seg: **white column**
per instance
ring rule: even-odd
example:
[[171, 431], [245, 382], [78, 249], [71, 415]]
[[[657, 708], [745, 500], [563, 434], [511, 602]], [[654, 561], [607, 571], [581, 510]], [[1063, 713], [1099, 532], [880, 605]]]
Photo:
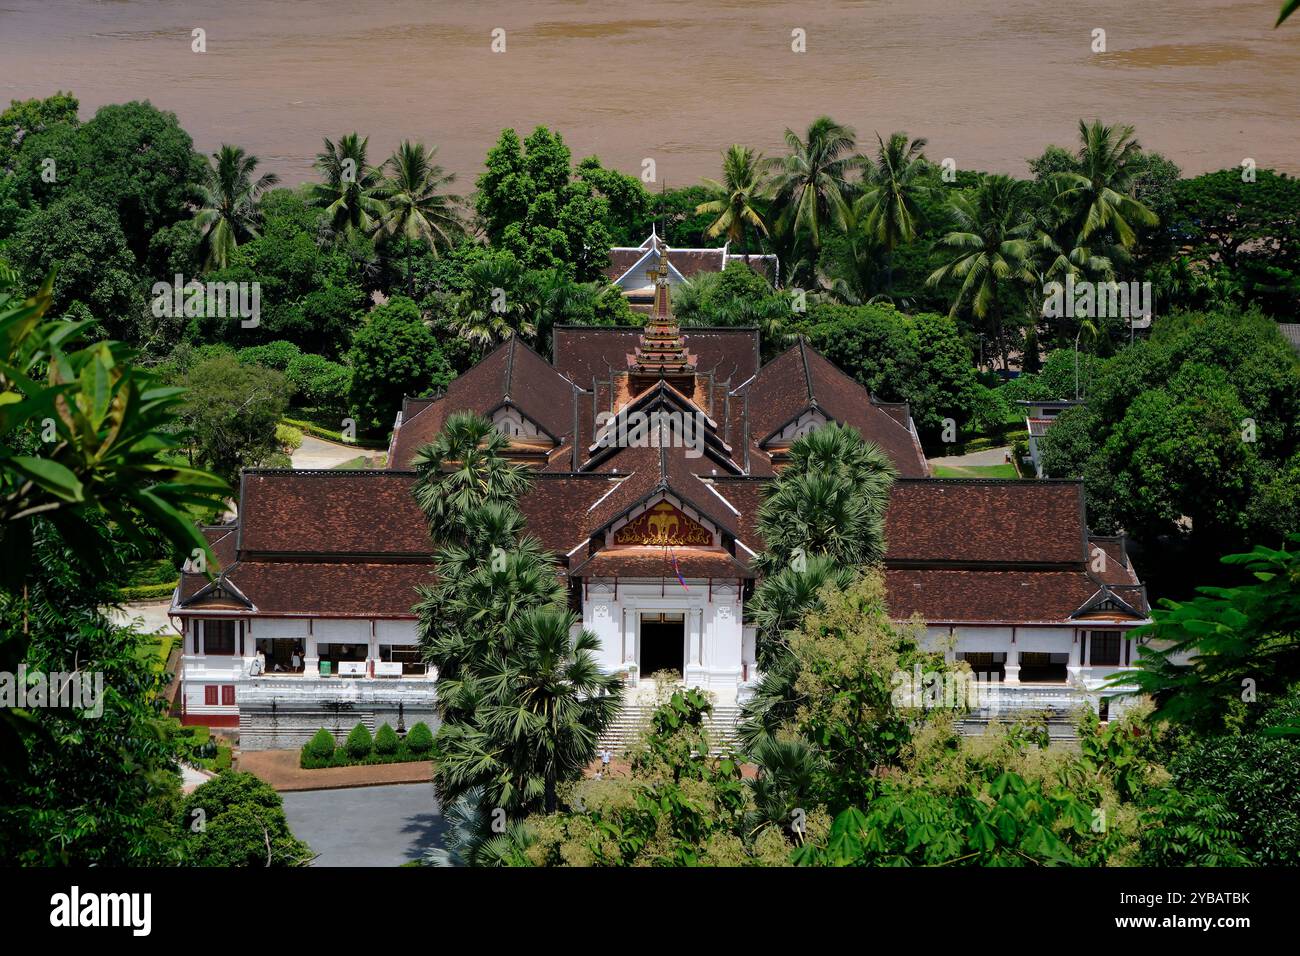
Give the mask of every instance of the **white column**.
[[307, 620], [307, 634], [305, 639], [304, 660], [304, 677], [319, 678], [319, 657], [311, 619]]
[[1013, 646], [1007, 651], [1007, 660], [1005, 666], [1005, 677], [1004, 682], [1010, 684], [1019, 684], [1019, 678], [1020, 669], [1019, 658], [1019, 651]]

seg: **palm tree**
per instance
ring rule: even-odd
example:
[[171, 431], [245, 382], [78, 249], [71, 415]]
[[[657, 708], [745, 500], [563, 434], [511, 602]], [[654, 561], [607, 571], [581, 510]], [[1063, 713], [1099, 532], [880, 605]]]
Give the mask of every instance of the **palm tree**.
[[557, 784], [578, 778], [595, 756], [597, 741], [620, 711], [622, 682], [617, 676], [603, 674], [595, 659], [601, 643], [594, 633], [581, 628], [573, 637], [578, 615], [558, 605], [524, 611], [513, 620], [506, 639], [510, 650], [498, 666], [482, 675], [487, 701], [481, 712], [481, 725], [502, 758], [502, 784], [495, 805], [510, 808], [539, 807], [550, 813], [557, 809]]
[[535, 340], [538, 331], [535, 319], [541, 287], [536, 278], [523, 274], [513, 259], [493, 256], [475, 261], [465, 267], [464, 273], [468, 288], [458, 299], [456, 309], [447, 321], [453, 331], [468, 342], [485, 352], [516, 333], [526, 340]]
[[810, 125], [803, 140], [791, 129], [785, 130], [785, 140], [791, 152], [777, 164], [777, 172], [771, 184], [777, 211], [776, 229], [795, 238], [806, 235], [814, 248], [820, 248], [822, 231], [828, 223], [844, 228], [850, 213], [848, 197], [851, 191], [850, 174], [861, 163], [854, 155], [855, 133], [850, 129], [823, 115]]
[[367, 159], [368, 138], [362, 138], [354, 132], [343, 136], [336, 144], [325, 138], [323, 151], [317, 155], [316, 167], [324, 176], [324, 182], [310, 184], [306, 191], [311, 204], [326, 211], [331, 227], [338, 237], [358, 232], [372, 234], [386, 213], [386, 207], [381, 197], [382, 176], [380, 170], [369, 165]]
[[718, 197], [696, 206], [696, 213], [710, 213], [717, 217], [707, 230], [708, 236], [715, 237], [725, 233], [729, 241], [744, 249], [747, 256], [749, 247], [747, 240], [750, 228], [756, 230], [765, 238], [769, 233], [762, 210], [767, 194], [767, 184], [765, 172], [772, 164], [753, 149], [733, 144], [724, 154], [722, 182], [705, 178], [704, 185]]
[[529, 485], [527, 470], [503, 457], [510, 441], [486, 419], [471, 412], [458, 412], [449, 416], [435, 440], [418, 451], [413, 462], [417, 477], [414, 489], [415, 498], [425, 515], [435, 545], [466, 544], [470, 534], [464, 519], [477, 507], [490, 504], [513, 504]]
[[207, 269], [225, 269], [239, 241], [256, 237], [259, 218], [257, 203], [263, 193], [279, 182], [279, 177], [272, 172], [253, 179], [259, 161], [256, 156], [246, 154], [242, 148], [224, 143], [214, 155], [215, 165], [206, 166], [204, 181], [197, 187], [200, 207], [194, 218], [207, 249], [205, 264]]
[[982, 178], [974, 198], [958, 193], [948, 205], [958, 228], [942, 237], [936, 245], [952, 252], [952, 258], [928, 277], [925, 284], [932, 287], [951, 279], [960, 280], [960, 285], [953, 299], [950, 314], [955, 316], [962, 305], [968, 304], [976, 319], [989, 327], [999, 345], [1004, 367], [1008, 358], [1004, 333], [1007, 305], [1036, 281], [1034, 232], [1035, 226], [1029, 198], [1030, 184], [1002, 175], [989, 175]]
[[379, 219], [377, 232], [386, 238], [401, 237], [407, 240], [407, 262], [408, 282], [413, 286], [410, 257], [415, 243], [423, 241], [434, 255], [451, 244], [464, 232], [458, 209], [460, 197], [441, 191], [454, 181], [455, 176], [433, 162], [437, 147], [428, 150], [423, 144], [403, 141], [385, 165], [389, 173], [376, 194], [386, 207]]
[[863, 182], [863, 191], [854, 207], [854, 215], [866, 236], [886, 252], [886, 287], [892, 289], [892, 256], [897, 246], [915, 239], [920, 215], [919, 199], [927, 188], [919, 181], [928, 166], [923, 153], [927, 140], [921, 139], [909, 140], [905, 132], [895, 132], [886, 143], [877, 133], [879, 145], [875, 162], [866, 161]]
[[1141, 147], [1135, 139], [1133, 127], [1104, 125], [1099, 121], [1088, 124], [1081, 120], [1079, 126], [1081, 144], [1074, 170], [1051, 173], [1051, 180], [1060, 188], [1055, 200], [1066, 210], [1074, 229], [1075, 247], [1085, 247], [1099, 243], [1117, 245], [1122, 249], [1130, 248], [1136, 241], [1134, 225], [1153, 226], [1159, 223], [1156, 215], [1135, 197], [1137, 180], [1142, 170], [1140, 163]]
[[758, 640], [758, 663], [760, 671], [765, 672], [774, 659], [784, 653], [786, 648], [785, 632], [797, 627], [809, 610], [819, 605], [818, 594], [823, 586], [830, 582], [841, 588], [847, 587], [857, 575], [856, 569], [841, 564], [834, 558], [824, 554], [813, 554], [797, 567], [788, 565], [763, 578], [757, 587], [746, 610], [756, 629]]

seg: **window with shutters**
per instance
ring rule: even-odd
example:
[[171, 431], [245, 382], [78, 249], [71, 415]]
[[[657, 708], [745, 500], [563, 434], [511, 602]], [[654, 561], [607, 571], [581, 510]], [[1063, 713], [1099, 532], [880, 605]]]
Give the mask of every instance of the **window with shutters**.
[[1119, 631], [1093, 631], [1091, 637], [1091, 664], [1098, 666], [1116, 666], [1120, 665], [1121, 643], [1121, 635]]

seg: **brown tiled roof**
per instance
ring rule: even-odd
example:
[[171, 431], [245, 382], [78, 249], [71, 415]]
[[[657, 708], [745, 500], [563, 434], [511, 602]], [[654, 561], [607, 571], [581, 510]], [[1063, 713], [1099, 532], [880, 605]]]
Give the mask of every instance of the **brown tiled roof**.
[[744, 389], [749, 399], [749, 438], [757, 448], [774, 433], [794, 420], [805, 411], [816, 408], [829, 418], [857, 429], [865, 439], [878, 445], [888, 454], [902, 477], [923, 477], [929, 474], [924, 453], [916, 436], [907, 424], [908, 416], [895, 405], [881, 406], [874, 403], [868, 391], [801, 340], [762, 368], [754, 380]]
[[672, 562], [674, 555], [677, 560], [677, 567], [683, 578], [751, 578], [755, 576], [746, 565], [724, 551], [685, 548], [667, 549], [659, 547], [626, 547], [601, 550], [571, 570], [572, 575], [585, 577], [664, 577], [674, 582], [676, 577]]
[[[554, 367], [579, 386], [590, 389], [593, 380], [608, 380], [611, 369], [620, 370], [626, 368], [628, 354], [632, 354], [644, 330], [642, 326], [614, 328], [587, 326], [557, 325], [553, 333]], [[757, 329], [735, 328], [687, 329], [682, 330], [685, 347], [697, 357], [696, 369], [700, 373], [712, 372], [718, 381], [730, 380], [734, 387], [750, 377], [757, 371], [759, 363], [759, 335]]]
[[404, 418], [394, 437], [391, 467], [408, 468], [417, 450], [435, 439], [449, 416], [460, 411], [470, 411], [487, 416], [505, 403], [511, 403], [560, 443], [572, 435], [574, 386], [528, 346], [512, 336], [476, 365], [450, 383], [444, 396], [417, 410], [411, 418]]
[[1082, 484], [1074, 481], [1005, 481], [969, 479], [898, 480], [894, 485], [886, 517], [887, 561], [891, 563], [978, 562], [998, 564], [1080, 565], [1085, 557], [1082, 494]]
[[1098, 584], [1081, 570], [1061, 571], [938, 569], [886, 569], [887, 601], [891, 616], [901, 620], [918, 614], [930, 624], [972, 622], [995, 623], [1068, 623], [1072, 614], [1098, 590]]
[[433, 562], [421, 563], [242, 561], [231, 571], [230, 580], [253, 601], [257, 614], [297, 614], [336, 617], [365, 617], [410, 618], [415, 616], [410, 609], [419, 600], [415, 587], [433, 583]]
[[432, 547], [424, 519], [411, 494], [414, 473], [393, 471], [356, 471], [261, 470], [244, 472], [241, 487], [241, 524], [238, 542], [242, 557], [252, 553], [336, 555], [430, 554]]

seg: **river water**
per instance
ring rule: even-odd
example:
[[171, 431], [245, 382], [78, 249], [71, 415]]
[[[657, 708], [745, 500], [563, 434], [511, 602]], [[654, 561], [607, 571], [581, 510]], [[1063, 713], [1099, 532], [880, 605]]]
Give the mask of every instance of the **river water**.
[[[898, 128], [929, 139], [930, 158], [952, 157], [958, 166], [1025, 174], [1025, 160], [1050, 142], [1073, 143], [1079, 117], [1135, 124], [1143, 144], [1166, 154], [1190, 174], [1236, 165], [1248, 156], [1261, 165], [1300, 173], [1300, 21], [1272, 30], [1280, 0], [825, 0], [821, 2], [544, 0], [446, 3], [426, 0], [0, 0], [0, 96], [25, 98], [71, 89], [88, 115], [101, 104], [143, 98], [175, 112], [205, 153], [228, 141], [244, 146], [291, 184], [308, 177], [322, 137], [358, 130], [372, 138], [372, 160], [380, 160], [405, 136], [440, 146], [440, 158], [467, 192], [502, 127], [557, 127], [579, 157], [595, 152], [608, 164], [637, 175], [653, 159], [656, 184], [681, 185], [717, 174], [719, 152], [734, 141], [778, 153], [784, 127], [800, 129], [821, 112], [856, 128], [861, 141]], [[191, 51], [194, 29], [205, 30], [207, 53]], [[1095, 29], [1106, 30], [1106, 52], [1092, 51]], [[806, 35], [806, 53], [792, 51], [794, 30]], [[493, 31], [500, 29], [505, 51], [493, 52]]]

